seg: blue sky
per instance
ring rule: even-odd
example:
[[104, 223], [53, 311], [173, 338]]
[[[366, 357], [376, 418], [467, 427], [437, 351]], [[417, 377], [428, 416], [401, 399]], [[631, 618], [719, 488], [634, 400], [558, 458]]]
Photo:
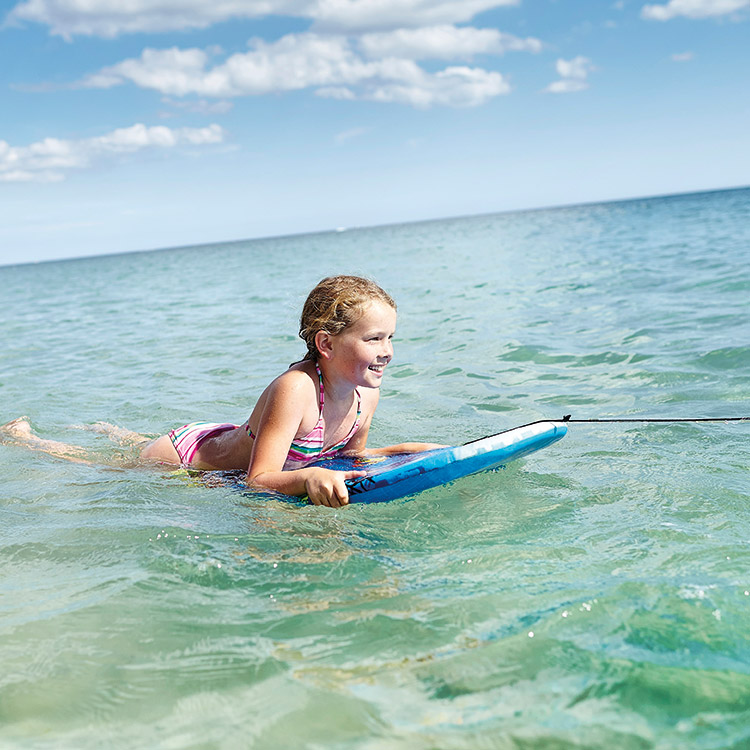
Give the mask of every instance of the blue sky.
[[500, 0], [106, 0], [24, 0], [0, 4], [0, 263], [15, 263], [612, 199], [750, 185], [750, 0]]

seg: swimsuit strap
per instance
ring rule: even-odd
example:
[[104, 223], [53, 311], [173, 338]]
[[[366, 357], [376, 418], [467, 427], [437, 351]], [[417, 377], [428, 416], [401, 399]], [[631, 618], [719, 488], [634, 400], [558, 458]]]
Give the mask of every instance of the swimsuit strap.
[[315, 366], [319, 381], [319, 411], [322, 418], [322, 414], [325, 400], [324, 393], [324, 386], [322, 373], [317, 362], [316, 361]]
[[[318, 375], [319, 387], [319, 418], [315, 426], [306, 436], [292, 440], [288, 456], [288, 461], [308, 461], [317, 457], [334, 453], [345, 445], [359, 429], [361, 416], [361, 394], [355, 387], [355, 392], [357, 399], [357, 411], [355, 420], [347, 435], [337, 444], [325, 449], [323, 440], [324, 432], [323, 406], [325, 402], [323, 376], [317, 362], [315, 368]], [[255, 439], [256, 435], [250, 430], [249, 419], [245, 428], [249, 437]]]
[[355, 387], [355, 391], [357, 398], [357, 412], [355, 420], [355, 428], [358, 428], [361, 414], [361, 395], [358, 389]]
[[[357, 399], [357, 412], [354, 424], [349, 433], [342, 443], [338, 443], [339, 446], [348, 441], [353, 435], [358, 428], [361, 414], [361, 395], [358, 389], [356, 387], [355, 392]], [[319, 425], [323, 420], [323, 408], [325, 399], [324, 394], [323, 375], [316, 361], [315, 368], [319, 378], [320, 396], [319, 400], [320, 408], [320, 414]], [[332, 449], [327, 449], [326, 453]]]

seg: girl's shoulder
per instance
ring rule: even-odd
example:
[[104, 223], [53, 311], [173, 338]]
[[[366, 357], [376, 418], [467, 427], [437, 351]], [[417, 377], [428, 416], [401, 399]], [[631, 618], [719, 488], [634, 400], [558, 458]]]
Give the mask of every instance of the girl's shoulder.
[[303, 367], [293, 367], [283, 372], [270, 382], [261, 395], [256, 404], [253, 414], [261, 415], [265, 413], [284, 414], [301, 413], [310, 419], [317, 418], [319, 407], [317, 377], [313, 367], [313, 376]]
[[276, 393], [280, 392], [287, 393], [299, 393], [312, 390], [317, 392], [318, 384], [318, 378], [314, 364], [302, 363], [296, 363], [278, 376], [270, 383], [268, 390]]

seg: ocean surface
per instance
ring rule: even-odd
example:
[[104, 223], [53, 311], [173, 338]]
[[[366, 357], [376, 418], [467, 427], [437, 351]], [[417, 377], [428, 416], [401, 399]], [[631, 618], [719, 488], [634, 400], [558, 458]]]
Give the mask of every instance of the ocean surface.
[[304, 351], [296, 335], [298, 312], [309, 289], [325, 274], [360, 273], [378, 280], [400, 303], [395, 360], [388, 370], [370, 444], [383, 445], [408, 439], [459, 443], [542, 418], [750, 416], [750, 188], [726, 191], [465, 218], [0, 268], [0, 423], [26, 414], [39, 437], [80, 444], [96, 462], [75, 463], [11, 444], [0, 444], [0, 748], [317, 748], [328, 750], [750, 748], [750, 423], [572, 425], [563, 441], [497, 472], [468, 478], [402, 501], [340, 509], [301, 507], [180, 472], [128, 466], [128, 450], [81, 426], [103, 421], [155, 436], [189, 420], [244, 421], [264, 386]]

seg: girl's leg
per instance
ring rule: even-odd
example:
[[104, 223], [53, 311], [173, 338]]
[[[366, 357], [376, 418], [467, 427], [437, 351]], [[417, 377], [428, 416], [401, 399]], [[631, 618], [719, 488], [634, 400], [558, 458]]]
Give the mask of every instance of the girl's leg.
[[38, 450], [70, 461], [82, 463], [90, 463], [87, 451], [80, 447], [56, 441], [41, 438], [32, 432], [30, 423], [27, 417], [20, 417], [0, 426], [0, 443], [7, 443], [25, 446], [33, 450]]
[[107, 436], [108, 438], [125, 446], [133, 446], [147, 443], [153, 439], [139, 433], [129, 430], [104, 422], [98, 422], [88, 425], [72, 425], [77, 429], [81, 429], [90, 431]]
[[153, 462], [174, 464], [178, 466], [181, 464], [181, 460], [169, 436], [164, 435], [148, 443], [141, 451], [141, 459], [146, 461]]
[[[43, 439], [33, 433], [28, 417], [20, 417], [0, 426], [0, 443], [5, 443], [19, 445], [78, 463], [93, 463], [88, 452], [83, 448], [58, 441]], [[167, 463], [179, 466], [181, 461], [168, 435], [152, 440], [138, 433], [120, 428], [106, 423], [99, 423], [83, 427], [106, 435], [124, 445], [136, 446], [143, 445], [139, 458], [150, 462]]]

